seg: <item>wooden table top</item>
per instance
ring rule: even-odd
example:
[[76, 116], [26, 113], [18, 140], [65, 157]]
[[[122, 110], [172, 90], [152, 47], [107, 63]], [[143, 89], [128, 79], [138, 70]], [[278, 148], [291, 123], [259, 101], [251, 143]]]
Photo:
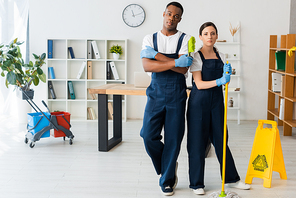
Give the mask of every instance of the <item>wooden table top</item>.
[[[146, 88], [137, 88], [132, 84], [107, 84], [92, 88], [89, 88], [89, 93], [92, 94], [102, 94], [119, 95], [141, 95], [146, 96]], [[190, 91], [191, 90], [187, 90], [187, 93], [189, 97]]]
[[104, 85], [92, 88], [89, 88], [89, 93], [92, 94], [103, 94], [120, 95], [141, 95], [146, 96], [146, 88], [137, 88], [132, 84], [106, 84]]

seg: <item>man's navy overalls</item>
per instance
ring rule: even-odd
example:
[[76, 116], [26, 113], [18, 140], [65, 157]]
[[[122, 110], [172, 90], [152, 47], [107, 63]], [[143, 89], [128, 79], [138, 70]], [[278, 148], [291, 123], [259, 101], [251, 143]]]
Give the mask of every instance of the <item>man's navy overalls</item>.
[[[222, 86], [218, 87], [218, 86], [208, 89], [203, 89], [199, 90], [194, 82], [188, 101], [187, 122], [188, 129], [187, 144], [189, 159], [189, 172], [190, 188], [195, 189], [204, 188], [204, 186], [205, 149], [209, 138], [214, 146], [217, 157], [220, 164], [220, 173], [222, 169], [223, 147], [224, 110], [223, 95]], [[205, 59], [202, 53], [198, 51], [201, 57], [203, 63], [202, 68], [202, 81], [211, 81], [222, 77], [223, 73], [223, 63], [217, 51], [216, 53], [217, 59]], [[226, 160], [225, 183], [231, 183], [241, 180], [236, 169], [233, 158], [228, 146], [226, 147]]]
[[[187, 95], [185, 78], [184, 74], [179, 73], [169, 70], [162, 72], [152, 73], [152, 78], [150, 86], [146, 89], [147, 101], [143, 121], [143, 126], [140, 134], [144, 141], [145, 147], [148, 154], [151, 158], [157, 174], [161, 174], [159, 185], [164, 187], [169, 186], [173, 186], [175, 182], [175, 172], [176, 162], [179, 154], [180, 148], [184, 133], [185, 125], [185, 110]], [[175, 54], [162, 54], [168, 57], [176, 59], [179, 58], [179, 51], [185, 34], [184, 33], [179, 37], [177, 48]], [[157, 39], [157, 32], [153, 36], [154, 50], [158, 52]], [[164, 138], [163, 143], [161, 132], [164, 126]]]

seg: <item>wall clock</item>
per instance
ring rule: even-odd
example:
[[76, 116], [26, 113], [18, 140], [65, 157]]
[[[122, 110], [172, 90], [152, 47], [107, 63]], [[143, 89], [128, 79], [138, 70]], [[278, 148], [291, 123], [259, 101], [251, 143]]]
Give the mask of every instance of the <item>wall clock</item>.
[[144, 22], [145, 18], [145, 12], [143, 8], [140, 5], [136, 4], [131, 4], [127, 6], [126, 6], [122, 13], [122, 18], [126, 25], [130, 26], [131, 27], [137, 27], [141, 25]]

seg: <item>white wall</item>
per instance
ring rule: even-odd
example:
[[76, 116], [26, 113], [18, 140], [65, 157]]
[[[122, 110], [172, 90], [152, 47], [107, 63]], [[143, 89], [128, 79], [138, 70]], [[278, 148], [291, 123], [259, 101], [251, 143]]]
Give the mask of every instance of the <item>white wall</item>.
[[[133, 74], [136, 71], [143, 71], [139, 56], [143, 37], [147, 34], [153, 33], [161, 29], [163, 19], [162, 15], [166, 5], [171, 1], [155, 0], [144, 1], [138, 0], [115, 0], [111, 1], [95, 0], [30, 0], [30, 36], [31, 52], [39, 54], [47, 51], [46, 46], [46, 38], [75, 38], [128, 39], [128, 64], [127, 83], [134, 83]], [[269, 51], [269, 35], [275, 35], [288, 34], [289, 30], [290, 4], [290, 0], [250, 0], [246, 1], [240, 0], [216, 0], [206, 1], [180, 0], [179, 2], [183, 5], [184, 9], [183, 19], [177, 28], [182, 31], [198, 38], [198, 30], [201, 24], [207, 21], [212, 21], [217, 25], [220, 39], [230, 40], [231, 38], [229, 31], [229, 22], [236, 24], [239, 20], [241, 24], [242, 60], [242, 72], [241, 119], [248, 120], [266, 119], [267, 103], [267, 83]], [[126, 5], [137, 2], [146, 10], [146, 20], [139, 28], [131, 28], [124, 24], [121, 17], [122, 12]], [[128, 118], [142, 118], [146, 99], [144, 96], [129, 96], [128, 109]], [[46, 85], [43, 84], [35, 89], [39, 96], [34, 100], [37, 102], [44, 98], [46, 94]], [[235, 118], [236, 112], [229, 112], [229, 118]]]

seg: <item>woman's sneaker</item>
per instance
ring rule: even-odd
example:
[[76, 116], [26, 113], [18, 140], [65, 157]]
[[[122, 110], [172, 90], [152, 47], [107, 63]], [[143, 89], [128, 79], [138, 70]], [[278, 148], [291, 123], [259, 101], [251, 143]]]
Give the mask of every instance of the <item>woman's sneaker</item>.
[[238, 181], [234, 183], [229, 183], [228, 186], [234, 188], [245, 190], [248, 190], [252, 187], [248, 184], [244, 183], [243, 182], [239, 180], [240, 181]]
[[173, 188], [169, 186], [165, 187], [161, 187], [161, 189], [164, 195], [169, 196], [173, 195], [174, 193]]
[[205, 192], [203, 188], [199, 188], [197, 189], [193, 189], [193, 192], [198, 195], [204, 195], [205, 193]]

